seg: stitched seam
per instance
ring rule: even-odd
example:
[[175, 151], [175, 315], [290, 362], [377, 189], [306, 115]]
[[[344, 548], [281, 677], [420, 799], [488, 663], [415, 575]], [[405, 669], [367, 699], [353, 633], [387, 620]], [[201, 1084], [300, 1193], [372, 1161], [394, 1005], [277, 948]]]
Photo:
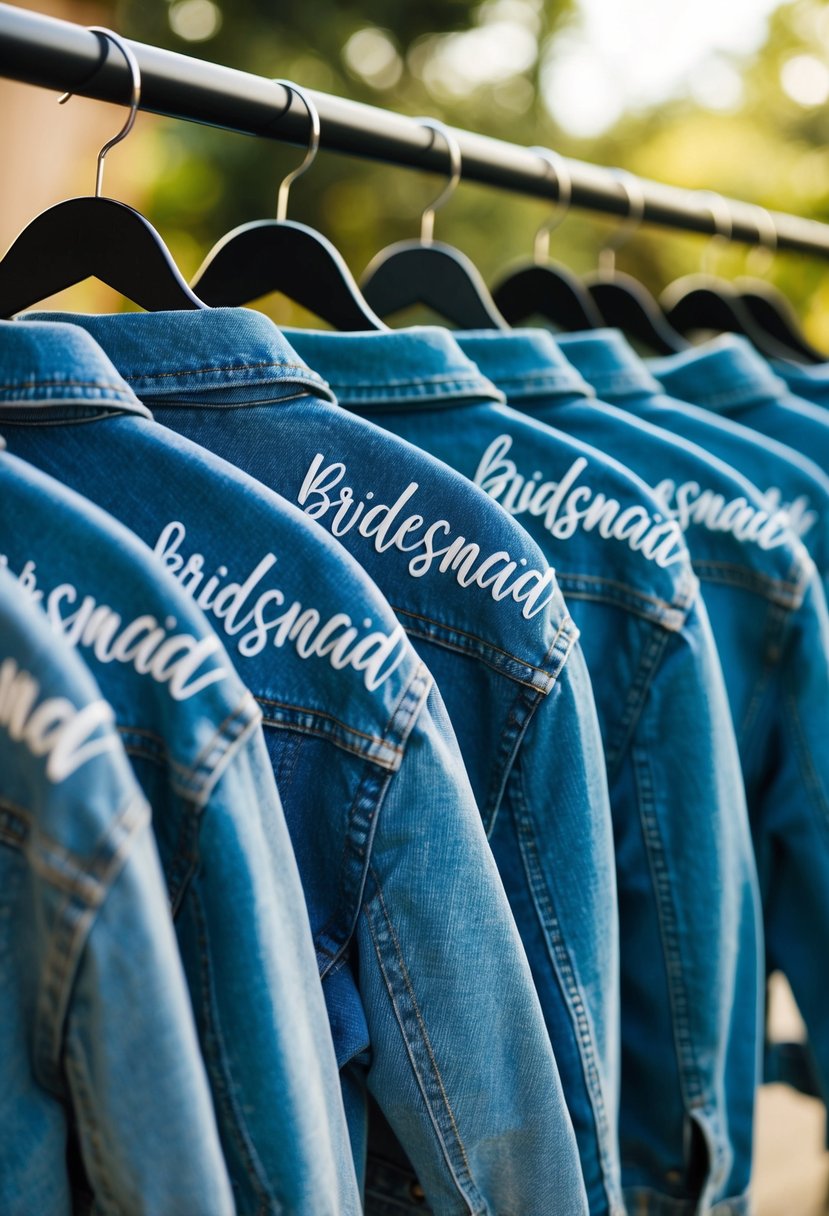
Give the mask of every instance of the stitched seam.
[[[65, 896], [56, 914], [58, 928], [51, 938], [42, 969], [42, 986], [38, 994], [35, 1036], [38, 1043], [38, 1057], [42, 1049], [48, 1058], [44, 1063], [45, 1069], [58, 1075], [60, 1046], [70, 993], [70, 984], [97, 917], [110, 892], [112, 885], [128, 860], [138, 834], [149, 828], [150, 810], [141, 793], [137, 790], [129, 799], [107, 833], [97, 846], [98, 854], [86, 860], [59, 849], [81, 870], [73, 884], [71, 875], [45, 871], [44, 876], [54, 888], [62, 891]], [[88, 881], [83, 868], [96, 876], [94, 888]], [[29, 859], [34, 871], [41, 872], [35, 855]]]
[[247, 1178], [254, 1192], [259, 1208], [258, 1216], [273, 1210], [269, 1205], [270, 1200], [280, 1213], [284, 1210], [269, 1186], [244, 1119], [243, 1111], [235, 1096], [233, 1079], [219, 1024], [205, 918], [199, 893], [193, 888], [191, 902], [198, 941], [201, 996], [200, 1007], [203, 1020], [204, 1049], [207, 1059], [212, 1061], [211, 1073], [219, 1080], [212, 1087], [216, 1104], [224, 1112], [223, 1127], [227, 1128], [239, 1154]]
[[747, 740], [757, 724], [763, 703], [771, 685], [773, 673], [781, 671], [781, 660], [785, 647], [783, 636], [790, 615], [784, 612], [779, 605], [772, 604], [769, 610], [763, 645], [762, 666], [750, 697], [740, 724], [734, 723], [742, 769], [744, 773], [749, 770], [746, 753]]
[[0, 391], [28, 389], [33, 388], [59, 388], [70, 387], [91, 388], [100, 391], [106, 391], [118, 394], [122, 397], [126, 396], [121, 386], [107, 382], [103, 382], [69, 379], [62, 379], [56, 380], [52, 379], [40, 380], [33, 379], [19, 382], [9, 382], [0, 384]]
[[486, 834], [490, 836], [493, 830], [511, 771], [520, 747], [525, 738], [530, 723], [542, 702], [552, 691], [579, 636], [578, 631], [570, 618], [565, 618], [572, 628], [565, 630], [564, 622], [557, 632], [545, 657], [545, 663], [552, 661], [554, 654], [558, 661], [551, 666], [550, 686], [545, 690], [523, 684], [511, 707], [501, 735], [494, 768], [501, 773], [501, 780], [491, 793], [482, 812]]
[[354, 756], [370, 761], [379, 767], [389, 771], [395, 771], [397, 760], [397, 754], [402, 755], [402, 748], [378, 740], [380, 746], [393, 750], [396, 754], [394, 758], [389, 759], [369, 754], [362, 748], [339, 738], [327, 731], [303, 726], [299, 728], [295, 722], [283, 721], [265, 716], [262, 720], [262, 724], [273, 729], [279, 729], [292, 730], [313, 737], [325, 740]]
[[404, 378], [391, 378], [377, 382], [369, 380], [351, 380], [347, 382], [327, 381], [337, 394], [360, 390], [382, 391], [391, 390], [412, 389], [419, 393], [432, 386], [440, 386], [460, 384], [478, 389], [485, 388], [477, 377], [456, 372], [436, 373], [416, 379]]
[[795, 585], [733, 564], [719, 561], [693, 560], [693, 567], [701, 580], [738, 587], [789, 608], [796, 610], [802, 602], [804, 587]]
[[790, 722], [800, 771], [805, 787], [820, 813], [824, 830], [829, 830], [829, 800], [822, 782], [812, 760], [810, 751], [803, 728], [796, 699], [788, 688], [784, 695], [791, 717]]
[[237, 736], [231, 730], [231, 726], [240, 719], [244, 717], [246, 705], [251, 705], [251, 696], [246, 690], [236, 707], [226, 715], [216, 728], [210, 739], [205, 743], [197, 754], [190, 767], [190, 772], [193, 773], [204, 764], [206, 759], [215, 748], [217, 740], [221, 739], [233, 744]]
[[[356, 791], [349, 813], [340, 862], [337, 904], [332, 915], [314, 938], [321, 979], [331, 970], [345, 950], [355, 928], [366, 885], [374, 835], [393, 773], [387, 768], [381, 782], [376, 768], [368, 768]], [[402, 742], [407, 738], [431, 688], [432, 681], [424, 664], [419, 663], [409, 684], [404, 688], [391, 712], [385, 732], [388, 736], [395, 728]], [[341, 912], [342, 907], [352, 912], [344, 930], [336, 931], [337, 922], [343, 919]], [[359, 869], [359, 878], [356, 884], [351, 879], [351, 905], [348, 901], [350, 875]], [[358, 824], [358, 811], [363, 814], [363, 821]]]
[[633, 757], [641, 827], [657, 908], [659, 928], [671, 1007], [680, 1084], [686, 1109], [691, 1110], [704, 1104], [704, 1087], [701, 1080], [690, 1028], [689, 1001], [683, 978], [682, 958], [678, 940], [677, 920], [671, 892], [670, 873], [656, 815], [651, 812], [655, 803], [652, 773], [646, 752], [636, 747]]
[[643, 650], [634, 680], [630, 684], [626, 693], [624, 707], [615, 730], [611, 733], [605, 746], [606, 765], [609, 782], [615, 777], [627, 749], [643, 708], [659, 663], [666, 647], [668, 634], [652, 632]]
[[635, 597], [669, 612], [676, 612], [687, 607], [687, 600], [682, 596], [680, 603], [669, 601], [657, 596], [653, 596], [623, 583], [598, 575], [592, 575], [580, 573], [568, 573], [557, 569], [557, 578], [560, 583], [564, 580], [597, 584], [618, 590], [631, 597]]
[[4, 415], [1, 404], [0, 407], [0, 424], [16, 427], [64, 427], [68, 425], [81, 425], [124, 415], [146, 417], [142, 415], [136, 415], [132, 411], [118, 410], [108, 410], [91, 415], [85, 415], [81, 417], [58, 417], [39, 419], [15, 417], [10, 418]]
[[[119, 866], [131, 837], [127, 834], [140, 827], [140, 820], [136, 821], [137, 814], [145, 805], [144, 796], [137, 790], [130, 798], [104, 835], [95, 845], [96, 853], [92, 855], [80, 855], [67, 848], [50, 836], [42, 832], [30, 821], [31, 864], [38, 874], [53, 885], [97, 908], [106, 897], [106, 882], [110, 879], [113, 869]], [[123, 837], [113, 851], [111, 845], [119, 836]]]
[[[349, 808], [338, 870], [339, 877], [336, 900], [331, 915], [313, 936], [321, 980], [332, 971], [343, 955], [354, 932], [366, 884], [374, 834], [390, 778], [389, 774], [379, 779], [376, 771], [368, 770], [359, 783]], [[355, 884], [353, 877], [359, 870], [359, 876]], [[362, 822], [357, 820], [362, 812]]]
[[306, 365], [278, 360], [226, 365], [209, 365], [201, 367], [158, 372], [136, 371], [128, 372], [118, 369], [124, 380], [151, 380], [233, 373], [241, 371], [277, 368], [301, 372], [308, 383], [319, 387], [325, 382], [309, 374], [310, 369]]
[[[455, 626], [450, 626], [426, 616], [392, 604], [395, 613], [414, 619], [461, 636], [479, 644], [483, 647], [539, 674], [548, 675], [549, 673], [545, 668], [522, 658], [511, 652], [504, 649], [473, 633]], [[558, 627], [556, 637], [560, 633], [570, 619], [566, 616]]]
[[516, 796], [513, 810], [524, 869], [548, 952], [564, 996], [579, 1048], [579, 1055], [594, 1121], [596, 1138], [603, 1179], [603, 1189], [609, 1204], [613, 1205], [611, 1180], [615, 1171], [607, 1148], [611, 1135], [591, 1021], [576, 979], [575, 971], [555, 909], [555, 902], [543, 872], [532, 817], [529, 812], [520, 766], [514, 776]]
[[[261, 705], [268, 705], [287, 710], [326, 720], [341, 728], [345, 731], [376, 744], [381, 744], [385, 747], [398, 751], [403, 750], [387, 741], [384, 735], [371, 734], [350, 726], [342, 720], [327, 712], [300, 706], [290, 703], [260, 696], [255, 696], [256, 701]], [[387, 722], [386, 731], [389, 727]]]
[[[551, 685], [542, 687], [506, 669], [503, 663], [459, 642], [454, 642], [445, 636], [412, 625], [404, 624], [408, 636], [424, 640], [448, 650], [473, 658], [486, 666], [497, 674], [502, 676], [521, 686], [545, 695], [550, 691]], [[549, 679], [546, 673], [539, 671], [539, 675]], [[528, 666], [519, 660], [522, 666]]]
[[17, 849], [25, 848], [27, 837], [32, 828], [33, 819], [28, 811], [0, 795], [0, 840]]
[[[486, 1209], [471, 1173], [467, 1154], [446, 1091], [402, 954], [401, 948], [386, 906], [378, 876], [374, 868], [370, 867], [371, 875], [376, 887], [376, 896], [365, 904], [366, 919], [385, 984], [413, 1071], [443, 1152], [444, 1159], [461, 1198], [468, 1208], [470, 1216], [485, 1216]], [[435, 1112], [405, 1024], [408, 1020], [399, 1006], [397, 997], [388, 972], [371, 911], [371, 904], [376, 901], [379, 906], [380, 919], [384, 922], [410, 1006], [419, 1034], [419, 1041], [425, 1049], [434, 1082], [437, 1086], [441, 1103], [448, 1120], [463, 1166], [462, 1172], [469, 1181], [465, 1184], [459, 1176], [451, 1159], [441, 1124]], [[466, 1185], [473, 1191], [474, 1198], [467, 1197]]]
[[82, 1110], [81, 1131], [83, 1143], [88, 1147], [91, 1163], [94, 1167], [94, 1176], [90, 1181], [96, 1194], [97, 1203], [105, 1201], [111, 1212], [116, 1212], [115, 1196], [110, 1186], [100, 1130], [94, 1115], [94, 1103], [91, 1097], [92, 1088], [84, 1064], [82, 1054], [75, 1051], [72, 1045], [72, 1036], [68, 1034], [65, 1054], [66, 1058], [66, 1071], [71, 1083], [71, 1092], [74, 1105]]

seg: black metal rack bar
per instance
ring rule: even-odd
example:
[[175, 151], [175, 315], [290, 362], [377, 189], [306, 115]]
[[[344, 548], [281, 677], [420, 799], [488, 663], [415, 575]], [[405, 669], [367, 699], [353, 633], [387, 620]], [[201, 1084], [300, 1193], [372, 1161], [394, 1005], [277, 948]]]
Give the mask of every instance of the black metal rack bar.
[[[219, 127], [240, 133], [304, 146], [309, 123], [302, 103], [282, 86], [258, 76], [136, 42], [129, 42], [140, 66], [142, 79], [141, 110]], [[129, 74], [122, 56], [110, 41], [71, 23], [0, 3], [0, 76], [39, 86], [122, 104], [129, 95]], [[447, 154], [432, 132], [411, 118], [309, 89], [320, 113], [322, 148], [401, 166], [442, 173], [447, 169]], [[546, 165], [528, 148], [454, 128], [462, 153], [463, 179], [554, 201], [557, 192]], [[645, 204], [643, 222], [702, 233], [716, 233], [716, 221], [699, 193], [640, 178]], [[613, 170], [571, 159], [572, 206], [623, 217], [628, 213], [627, 193]], [[778, 248], [829, 257], [829, 225], [774, 211]], [[727, 199], [733, 222], [732, 239], [751, 244], [762, 244], [756, 210], [751, 203]]]

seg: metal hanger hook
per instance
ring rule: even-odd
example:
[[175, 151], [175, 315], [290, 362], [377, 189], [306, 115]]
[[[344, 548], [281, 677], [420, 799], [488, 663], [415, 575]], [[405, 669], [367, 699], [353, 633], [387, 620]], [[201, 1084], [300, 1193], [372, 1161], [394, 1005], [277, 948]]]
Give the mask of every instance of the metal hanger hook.
[[298, 96], [305, 106], [310, 122], [310, 132], [308, 148], [302, 162], [283, 179], [278, 189], [276, 219], [280, 222], [285, 221], [287, 214], [287, 205], [290, 188], [297, 179], [308, 170], [316, 157], [320, 146], [320, 120], [317, 108], [306, 91], [293, 82], [282, 78], [276, 78], [273, 83], [280, 84]]
[[450, 175], [447, 184], [422, 213], [420, 239], [422, 244], [429, 245], [433, 242], [434, 219], [436, 211], [445, 204], [457, 187], [461, 179], [462, 165], [462, 156], [459, 142], [450, 129], [439, 120], [427, 117], [416, 120], [424, 127], [442, 136], [446, 143], [450, 160]]
[[628, 213], [619, 226], [615, 235], [608, 240], [599, 252], [598, 263], [600, 273], [604, 276], [611, 276], [615, 270], [616, 252], [627, 243], [635, 230], [641, 225], [645, 211], [645, 195], [644, 190], [638, 178], [627, 170], [618, 169], [613, 172], [627, 196]]
[[[121, 130], [105, 144], [98, 153], [96, 173], [95, 197], [101, 197], [105, 156], [112, 148], [127, 137], [134, 124], [140, 103], [141, 91], [141, 74], [137, 59], [125, 40], [113, 31], [105, 27], [89, 26], [88, 31], [105, 36], [121, 51], [127, 63], [131, 78], [130, 112]], [[65, 104], [73, 95], [70, 91], [58, 98], [59, 104]]]
[[714, 223], [715, 233], [706, 244], [701, 257], [701, 271], [709, 275], [713, 275], [713, 265], [716, 252], [731, 240], [733, 229], [733, 219], [731, 209], [725, 197], [715, 191], [709, 190], [704, 190], [697, 192], [705, 208], [711, 215]]
[[530, 149], [542, 159], [552, 171], [557, 191], [557, 199], [555, 208], [548, 220], [539, 227], [534, 238], [533, 260], [539, 266], [549, 259], [550, 235], [565, 219], [570, 209], [572, 194], [572, 180], [566, 159], [559, 153], [550, 149], [536, 146]]
[[777, 226], [773, 216], [769, 210], [758, 204], [752, 204], [752, 209], [757, 217], [756, 224], [758, 239], [758, 244], [749, 249], [748, 258], [749, 265], [753, 260], [756, 274], [764, 276], [768, 274], [778, 247], [778, 237]]

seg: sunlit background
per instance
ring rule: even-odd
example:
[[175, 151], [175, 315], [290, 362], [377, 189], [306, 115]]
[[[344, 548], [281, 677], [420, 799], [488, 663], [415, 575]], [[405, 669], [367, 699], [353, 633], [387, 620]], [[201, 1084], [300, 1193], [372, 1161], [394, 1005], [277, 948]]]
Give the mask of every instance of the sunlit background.
[[[579, 157], [685, 186], [713, 189], [773, 208], [829, 220], [829, 5], [812, 0], [479, 0], [279, 0], [175, 0], [171, 2], [45, 3], [26, 6], [87, 23], [107, 24], [131, 37], [417, 115], [427, 114], [524, 144], [544, 144]], [[113, 153], [107, 168], [106, 192], [141, 208], [158, 227], [186, 275], [193, 273], [212, 243], [237, 223], [273, 215], [278, 181], [300, 155], [297, 150], [215, 130], [141, 115], [130, 140]], [[92, 188], [96, 147], [120, 122], [116, 108], [78, 98], [58, 109], [54, 95], [0, 82], [0, 151], [4, 167], [0, 234], [4, 245], [41, 206]], [[292, 193], [290, 216], [321, 228], [339, 248], [356, 274], [389, 241], [417, 235], [419, 212], [441, 185], [435, 177], [323, 153]], [[436, 235], [468, 252], [489, 281], [506, 265], [531, 253], [533, 233], [546, 215], [543, 203], [464, 183], [437, 219]], [[705, 239], [644, 228], [630, 236], [618, 262], [657, 291], [674, 277], [700, 268]], [[820, 259], [780, 253], [764, 272], [793, 298], [811, 338], [829, 351], [829, 278]], [[592, 270], [613, 221], [573, 211], [554, 236], [552, 254], [578, 271]], [[756, 270], [744, 247], [732, 246], [719, 255], [716, 270], [727, 275]], [[100, 290], [91, 284], [72, 291], [74, 307], [100, 306]], [[281, 301], [265, 304], [278, 321], [297, 321], [297, 313]]]
[[[829, 3], [807, 0], [363, 0], [123, 0], [119, 3], [44, 0], [23, 6], [85, 24], [103, 24], [139, 40], [416, 115], [431, 114], [457, 125], [528, 145], [545, 145], [575, 156], [691, 188], [708, 188], [771, 208], [829, 221]], [[108, 159], [104, 192], [140, 208], [159, 229], [186, 277], [192, 275], [210, 246], [235, 224], [274, 215], [279, 179], [301, 159], [301, 150], [140, 114], [133, 133]], [[63, 107], [46, 91], [0, 81], [0, 246], [4, 247], [36, 212], [67, 196], [92, 192], [97, 148], [121, 125], [123, 110], [76, 97]], [[421, 211], [442, 186], [438, 178], [394, 167], [369, 164], [323, 152], [291, 194], [289, 216], [319, 228], [334, 241], [356, 274], [389, 241], [417, 235]], [[824, 1108], [775, 1087], [763, 1093], [758, 1141], [759, 1216], [813, 1216], [827, 1211], [827, 1157], [823, 1150]], [[543, 203], [463, 182], [437, 219], [435, 235], [468, 253], [489, 282], [509, 263], [531, 254], [534, 231], [549, 213]], [[716, 270], [725, 275], [762, 271], [792, 298], [811, 338], [829, 352], [829, 266], [816, 258], [785, 253], [764, 262], [735, 245], [718, 254]], [[701, 268], [706, 238], [645, 228], [633, 233], [619, 254], [618, 266], [639, 276], [655, 293], [676, 276]], [[591, 271], [614, 228], [612, 220], [573, 211], [554, 234], [551, 254], [577, 271]], [[104, 287], [88, 282], [55, 299], [59, 306], [92, 311], [125, 306]], [[798, 1017], [782, 991], [775, 1016], [784, 1033], [799, 1033]], [[276, 321], [302, 323], [306, 317], [282, 300], [262, 302]]]

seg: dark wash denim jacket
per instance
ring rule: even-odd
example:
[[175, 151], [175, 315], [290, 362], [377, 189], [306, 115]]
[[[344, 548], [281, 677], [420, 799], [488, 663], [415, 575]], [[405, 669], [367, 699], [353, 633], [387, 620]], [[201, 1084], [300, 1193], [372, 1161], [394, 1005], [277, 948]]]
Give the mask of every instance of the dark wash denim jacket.
[[[731, 1153], [718, 1086], [728, 1034], [720, 1016], [733, 988], [740, 884], [730, 882], [744, 863], [741, 832], [718, 821], [741, 797], [738, 764], [718, 662], [682, 535], [675, 523], [664, 518], [646, 486], [612, 460], [502, 406], [444, 396], [437, 390], [448, 368], [469, 364], [447, 333], [443, 335], [443, 362], [424, 362], [414, 330], [408, 379], [399, 372], [392, 390], [335, 361], [336, 346], [324, 335], [290, 334], [295, 346], [331, 383], [340, 401], [456, 466], [515, 514], [555, 565], [559, 582], [579, 625], [599, 711], [614, 814], [621, 929], [622, 1037], [621, 1138], [630, 1202], [650, 1211], [694, 1211], [702, 1192], [715, 1198], [728, 1175]], [[382, 334], [361, 336], [366, 347], [388, 341]], [[721, 1005], [702, 997], [713, 989], [724, 994]], [[723, 902], [716, 897], [729, 875], [729, 895]], [[696, 858], [689, 874], [676, 859]], [[702, 823], [697, 810], [701, 805], [711, 809]], [[702, 754], [710, 761], [700, 768], [695, 759]]]
[[[53, 628], [77, 647], [114, 710], [119, 731], [151, 808], [156, 838], [237, 1211], [359, 1211], [359, 1206], [334, 1058], [299, 878], [261, 731], [259, 710], [200, 611], [139, 540], [97, 507], [31, 465], [7, 453], [0, 453], [0, 552], [31, 600], [44, 606]], [[65, 412], [77, 421], [99, 414], [102, 398], [84, 400], [86, 371], [78, 364], [51, 375], [42, 361], [27, 380], [18, 363], [14, 381], [43, 421], [52, 408], [42, 395], [73, 393], [72, 405], [55, 404], [55, 418]], [[11, 359], [4, 360], [5, 383], [12, 384]], [[215, 1210], [208, 1201], [204, 1212], [227, 1211], [219, 1196]], [[41, 426], [37, 434], [61, 434]]]
[[[8, 442], [127, 520], [228, 634], [230, 655], [264, 707], [268, 743], [303, 880], [357, 1158], [363, 1155], [366, 1084], [409, 1154], [434, 1212], [447, 1213], [585, 1213], [586, 1203], [573, 1131], [564, 1107], [558, 1073], [527, 964], [442, 701], [380, 592], [342, 547], [292, 505], [210, 453], [140, 416], [138, 403], [95, 343], [76, 326], [49, 326], [50, 340], [78, 343], [78, 375], [101, 384], [102, 402], [96, 421], [80, 426], [51, 408], [47, 428], [7, 406], [0, 410]], [[258, 354], [238, 345], [236, 359], [247, 367], [237, 380], [214, 354], [207, 374], [180, 342], [177, 354], [219, 402], [263, 375]], [[324, 391], [317, 377], [299, 364], [285, 369], [287, 394]], [[135, 404], [131, 414], [107, 399], [112, 379]], [[172, 333], [188, 314], [151, 317]], [[143, 354], [149, 376], [156, 358], [152, 348]], [[135, 485], [135, 467], [146, 469], [142, 485]]]
[[[298, 394], [296, 375], [303, 362], [269, 320], [249, 310], [216, 310], [168, 319], [150, 316], [90, 319], [86, 325], [122, 365], [156, 419], [227, 458], [298, 504], [349, 548], [388, 597], [431, 671], [443, 696], [531, 964], [574, 1122], [592, 1213], [617, 1212], [621, 1206], [616, 1125], [618, 1098], [618, 936], [612, 834], [601, 743], [590, 684], [573, 625], [545, 557], [523, 529], [481, 490], [424, 452], [322, 399]], [[394, 352], [410, 350], [411, 338], [390, 335], [362, 365], [363, 342], [341, 334], [329, 339], [345, 363], [354, 355], [359, 374], [390, 386], [400, 377]], [[410, 1198], [404, 1169], [392, 1169], [399, 1156], [374, 1126], [368, 1184], [373, 1209], [390, 1190], [399, 1204]], [[440, 381], [442, 395], [485, 399], [498, 393], [467, 363]], [[213, 382], [197, 369], [207, 364], [225, 368], [225, 376]], [[443, 368], [443, 336], [432, 354]], [[257, 376], [243, 374], [240, 351]]]
[[[79, 1144], [86, 1175], [101, 1212], [184, 1211], [232, 1213], [234, 1208], [184, 976], [168, 911], [163, 877], [150, 828], [150, 810], [133, 775], [114, 723], [114, 715], [79, 656], [56, 633], [10, 574], [0, 568], [0, 955], [0, 1058], [3, 1062], [0, 1089], [0, 1208], [6, 1216], [69, 1216], [83, 1200], [72, 1187], [67, 1166], [67, 1142]], [[112, 1018], [112, 1008], [130, 1009], [128, 1018]]]

